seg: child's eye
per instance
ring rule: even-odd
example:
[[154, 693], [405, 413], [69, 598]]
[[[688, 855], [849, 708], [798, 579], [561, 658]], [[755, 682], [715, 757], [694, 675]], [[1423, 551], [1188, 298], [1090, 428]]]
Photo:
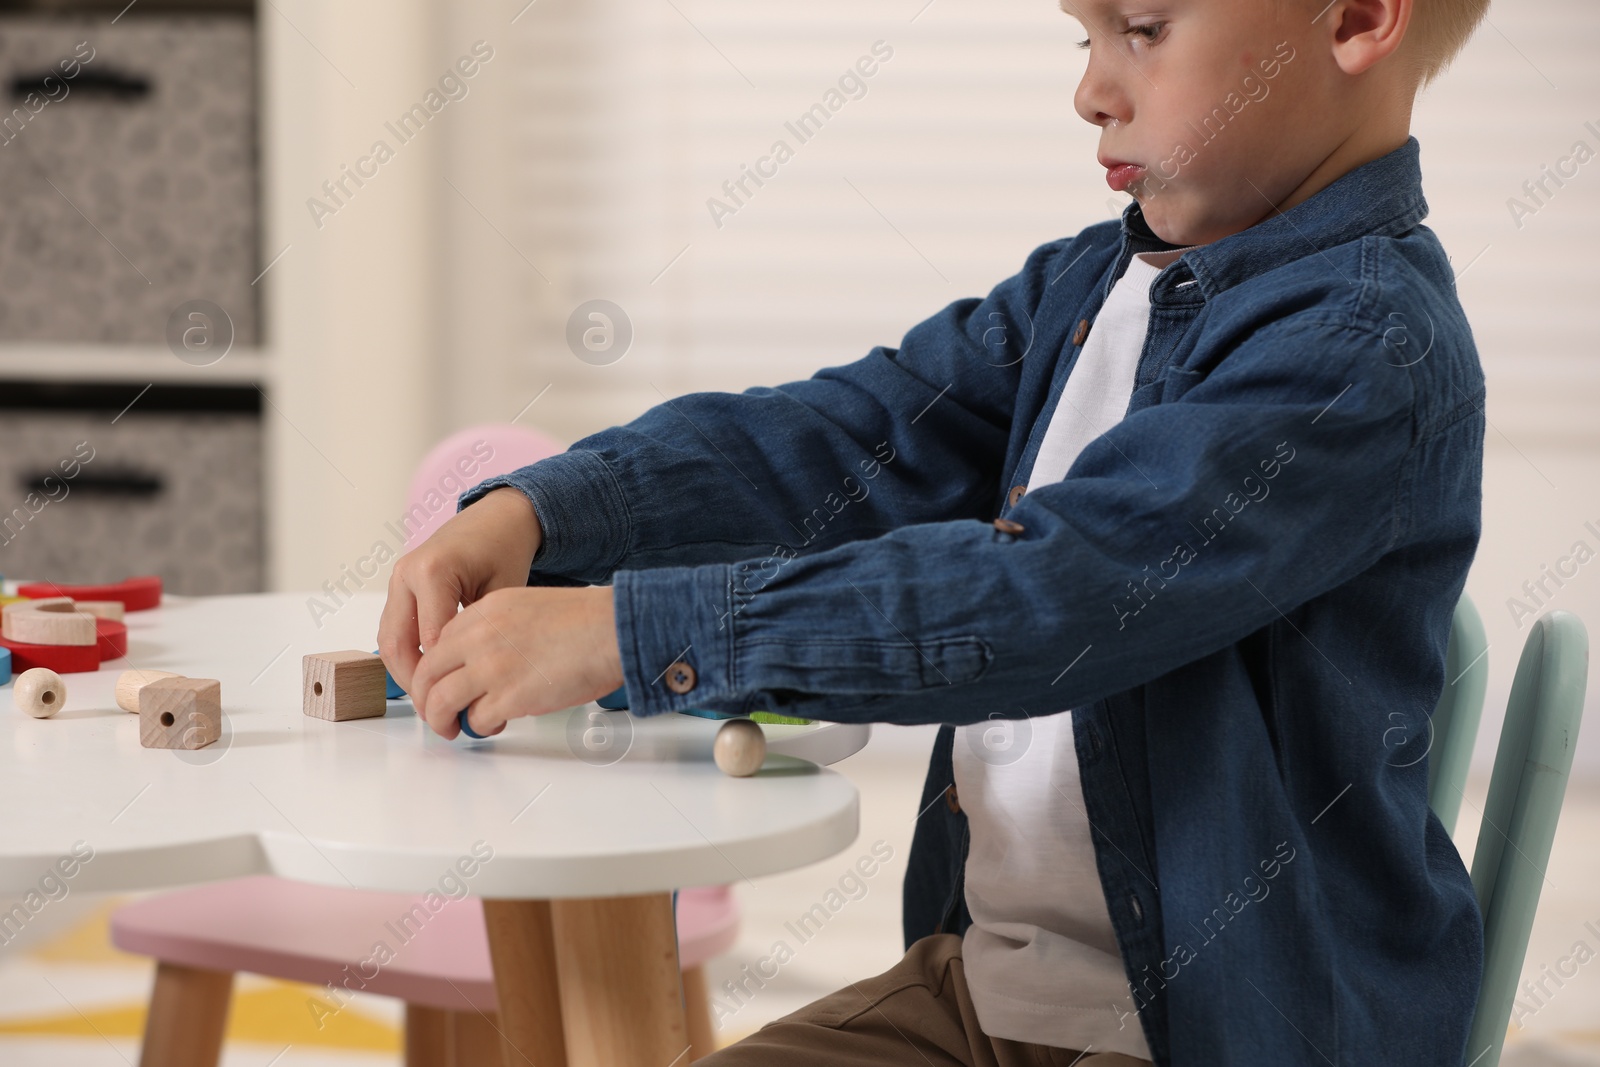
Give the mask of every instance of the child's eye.
[[[1165, 23], [1157, 22], [1132, 26], [1120, 32], [1122, 36], [1138, 37], [1151, 44], [1158, 39]], [[1091, 44], [1089, 37], [1076, 43], [1076, 47], [1083, 49], [1089, 49]]]
[[1140, 37], [1148, 43], [1154, 42], [1159, 36], [1164, 23], [1156, 22], [1132, 26], [1123, 32], [1123, 36]]

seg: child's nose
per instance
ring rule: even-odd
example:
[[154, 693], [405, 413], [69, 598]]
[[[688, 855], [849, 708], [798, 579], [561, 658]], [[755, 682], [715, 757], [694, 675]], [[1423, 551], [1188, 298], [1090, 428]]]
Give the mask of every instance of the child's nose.
[[1131, 101], [1120, 88], [1115, 74], [1103, 69], [1103, 64], [1092, 55], [1074, 96], [1074, 108], [1085, 121], [1102, 128], [1123, 124], [1131, 120]]

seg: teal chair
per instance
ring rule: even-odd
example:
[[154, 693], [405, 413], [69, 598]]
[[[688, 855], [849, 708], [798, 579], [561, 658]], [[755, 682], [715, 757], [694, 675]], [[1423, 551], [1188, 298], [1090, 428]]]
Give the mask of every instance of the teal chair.
[[1480, 994], [1467, 1048], [1466, 1067], [1497, 1067], [1535, 915], [1570, 770], [1584, 702], [1588, 662], [1588, 636], [1580, 618], [1558, 609], [1538, 618], [1525, 644], [1514, 678], [1470, 873], [1484, 921], [1485, 959]]
[[1487, 639], [1481, 617], [1469, 597], [1463, 592], [1455, 611], [1447, 649], [1445, 684], [1432, 718], [1429, 751], [1429, 805], [1453, 837], [1473, 749], [1476, 742], [1487, 685]]

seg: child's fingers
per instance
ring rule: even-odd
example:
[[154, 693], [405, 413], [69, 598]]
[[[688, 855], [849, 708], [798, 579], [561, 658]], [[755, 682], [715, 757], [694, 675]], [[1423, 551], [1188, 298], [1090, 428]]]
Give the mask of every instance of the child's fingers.
[[[447, 630], [436, 643], [422, 654], [412, 679], [412, 685], [407, 690], [419, 714], [437, 727], [442, 724], [440, 706], [434, 690], [441, 681], [466, 665], [466, 652], [469, 644], [458, 626]], [[463, 700], [452, 705], [448, 712], [452, 715], [467, 703]], [[471, 694], [467, 699], [473, 699], [477, 694]]]
[[419, 642], [424, 652], [431, 650], [440, 639], [445, 626], [455, 617], [463, 600], [459, 579], [454, 576], [429, 572], [416, 575], [410, 581], [416, 600], [416, 623]]
[[435, 680], [427, 693], [425, 706], [418, 709], [429, 726], [442, 737], [453, 738], [459, 733], [458, 715], [461, 709], [484, 696], [486, 691], [483, 685], [475, 680], [466, 665], [460, 665]]
[[390, 674], [404, 691], [410, 692], [414, 673], [421, 657], [417, 620], [417, 609], [415, 596], [402, 580], [392, 581], [380, 618], [378, 645], [381, 656]]

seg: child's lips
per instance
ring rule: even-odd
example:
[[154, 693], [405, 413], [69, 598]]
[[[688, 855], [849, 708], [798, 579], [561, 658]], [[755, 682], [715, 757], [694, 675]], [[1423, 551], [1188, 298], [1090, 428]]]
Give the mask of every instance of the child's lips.
[[1115, 191], [1121, 192], [1144, 172], [1144, 168], [1138, 164], [1128, 163], [1116, 163], [1108, 167], [1107, 178], [1108, 185]]

